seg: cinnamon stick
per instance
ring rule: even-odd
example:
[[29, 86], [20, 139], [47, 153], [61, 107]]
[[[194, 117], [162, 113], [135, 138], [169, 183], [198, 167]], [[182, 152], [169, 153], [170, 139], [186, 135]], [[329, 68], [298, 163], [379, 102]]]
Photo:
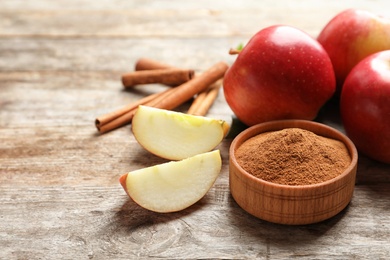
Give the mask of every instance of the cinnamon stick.
[[147, 58], [141, 58], [136, 62], [135, 67], [135, 71], [146, 70], [167, 69], [171, 68], [175, 68], [175, 67], [165, 63], [151, 59]]
[[201, 92], [195, 99], [193, 103], [190, 107], [187, 113], [189, 114], [201, 116], [205, 116], [217, 97], [218, 96], [222, 81], [220, 79], [217, 83], [210, 87], [205, 91]]
[[100, 133], [104, 133], [124, 125], [130, 123], [139, 105], [145, 105], [163, 109], [173, 109], [184, 103], [198, 93], [203, 91], [219, 79], [223, 77], [229, 66], [224, 62], [217, 63], [199, 76], [188, 81], [175, 88], [170, 88], [162, 92], [150, 95], [132, 104], [130, 104], [122, 108], [108, 114], [96, 118], [95, 125]]
[[167, 89], [167, 90], [147, 96], [141, 99], [134, 103], [132, 103], [114, 111], [96, 118], [95, 125], [100, 133], [104, 133], [112, 130], [122, 126], [126, 124], [130, 123], [135, 113], [135, 112], [139, 105], [149, 105], [151, 101], [167, 94], [174, 89]]
[[153, 99], [157, 96], [159, 95], [159, 93], [155, 93], [137, 101], [137, 102], [127, 105], [117, 110], [104, 115], [100, 116], [96, 118], [95, 123], [98, 128], [103, 125], [104, 125], [113, 120], [117, 118], [135, 108]]
[[176, 87], [175, 90], [168, 95], [161, 101], [154, 105], [154, 107], [168, 110], [173, 109], [177, 107], [193, 97], [196, 94], [201, 92], [206, 89], [215, 82], [223, 77], [228, 67], [227, 63], [223, 62], [218, 62], [200, 75], [186, 82], [181, 85]]
[[170, 95], [176, 91], [176, 88], [171, 88], [173, 89], [169, 89], [163, 93], [152, 100], [146, 103], [147, 106], [155, 107], [158, 103], [162, 102], [166, 97]]
[[189, 69], [184, 69], [171, 68], [167, 69], [144, 70], [131, 72], [126, 74], [122, 75], [122, 82], [124, 87], [128, 88], [132, 87], [136, 85], [146, 84], [159, 83], [167, 85], [179, 85], [192, 79], [194, 75], [194, 71]]
[[205, 90], [198, 94], [192, 103], [190, 107], [187, 112], [187, 114], [192, 114], [192, 116], [201, 105], [204, 101], [208, 93], [208, 90]]

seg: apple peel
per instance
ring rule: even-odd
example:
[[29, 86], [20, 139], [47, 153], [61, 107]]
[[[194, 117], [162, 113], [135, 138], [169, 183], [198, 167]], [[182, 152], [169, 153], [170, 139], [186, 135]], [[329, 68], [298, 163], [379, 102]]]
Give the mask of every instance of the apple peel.
[[173, 161], [141, 169], [130, 172], [121, 176], [119, 180], [120, 183], [128, 195], [140, 206], [151, 211], [163, 213], [174, 212], [182, 210], [194, 204], [205, 196], [216, 180], [221, 170], [222, 162], [219, 149], [209, 152], [200, 154], [178, 161]]
[[181, 160], [199, 154], [211, 151], [221, 142], [228, 132], [230, 127], [226, 121], [202, 116], [189, 115], [184, 113], [140, 105], [137, 110], [132, 121], [132, 130], [135, 138], [141, 146], [150, 152], [160, 157], [171, 160]]

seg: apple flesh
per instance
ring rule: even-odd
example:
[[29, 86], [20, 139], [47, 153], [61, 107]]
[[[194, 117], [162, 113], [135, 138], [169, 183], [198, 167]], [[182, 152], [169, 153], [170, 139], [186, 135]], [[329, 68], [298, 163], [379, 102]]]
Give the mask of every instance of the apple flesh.
[[189, 158], [179, 161], [173, 161], [133, 171], [121, 176], [119, 180], [127, 194], [139, 205], [146, 209], [156, 212], [164, 213], [180, 211], [192, 205], [205, 196], [216, 180], [221, 170], [222, 163], [219, 150], [215, 150], [207, 153], [199, 154]]
[[337, 84], [337, 91], [340, 95], [342, 85], [348, 74], [355, 65], [364, 58], [371, 54], [384, 50], [390, 49], [390, 19], [377, 15], [367, 11], [354, 9], [348, 9], [338, 14], [330, 20], [320, 33], [317, 39], [322, 45], [330, 56], [335, 72]]
[[236, 60], [226, 73], [224, 77], [223, 88], [227, 103], [240, 121], [249, 126], [271, 120], [286, 119], [302, 119], [311, 120], [315, 118], [320, 108], [331, 98], [335, 91], [335, 78], [333, 68], [329, 56], [320, 44], [313, 38], [304, 32], [293, 27], [277, 25], [265, 28], [254, 35], [247, 44], [240, 52]]
[[357, 64], [351, 71], [347, 77], [343, 86], [340, 99], [340, 108], [342, 120], [347, 134], [354, 143], [359, 151], [371, 158], [386, 163], [390, 163], [390, 51], [383, 51], [370, 55]]
[[132, 120], [132, 130], [135, 137], [139, 144], [152, 153], [160, 157], [172, 160], [179, 160], [212, 150], [221, 142], [229, 130], [229, 126], [225, 121], [201, 116], [196, 116], [183, 113], [145, 106], [139, 106]]

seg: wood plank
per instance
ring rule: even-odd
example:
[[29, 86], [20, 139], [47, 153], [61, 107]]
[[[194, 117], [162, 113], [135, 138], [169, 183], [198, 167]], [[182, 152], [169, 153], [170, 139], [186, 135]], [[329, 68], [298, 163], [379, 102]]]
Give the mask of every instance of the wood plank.
[[[135, 3], [124, 4], [121, 8], [105, 8], [104, 4], [91, 9], [85, 5], [75, 6], [71, 9], [64, 9], [63, 5], [49, 4], [51, 8], [43, 6], [49, 3], [44, 1], [32, 10], [19, 2], [14, 3], [7, 2], [7, 6], [0, 13], [0, 36], [5, 37], [105, 37], [151, 37], [155, 38], [178, 37], [182, 38], [193, 37], [227, 37], [243, 35], [248, 38], [263, 27], [275, 24], [286, 24], [300, 28], [315, 37], [321, 28], [336, 14], [342, 10], [351, 7], [348, 3], [336, 1], [319, 2], [314, 5], [309, 1], [304, 1], [298, 4], [288, 4], [267, 0], [260, 4], [256, 1], [251, 1], [246, 5], [222, 5], [220, 1], [213, 6], [203, 5], [198, 2], [194, 4], [171, 2], [155, 8]], [[363, 7], [367, 10], [382, 14], [387, 14], [382, 5], [369, 5], [367, 0], [360, 3], [353, 4], [355, 8]], [[199, 6], [206, 6], [209, 8], [199, 8]]]
[[[185, 68], [191, 68], [199, 72], [208, 68], [219, 61], [233, 62], [236, 57], [228, 54], [229, 49], [236, 46], [246, 40], [240, 37], [226, 38], [199, 38], [179, 39], [175, 38], [171, 39], [140, 38], [122, 39], [97, 39], [93, 38], [79, 39], [60, 39], [34, 38], [30, 39], [18, 38], [5, 39], [0, 37], [0, 71], [38, 71], [42, 70], [47, 71], [77, 71], [81, 72], [88, 71], [107, 71], [116, 73], [116, 77], [120, 77], [121, 74], [133, 70], [135, 62], [141, 57], [148, 57], [180, 67]], [[73, 77], [78, 76], [74, 73]], [[87, 80], [84, 84], [88, 84]]]
[[103, 0], [96, 2], [92, 2], [89, 0], [75, 0], [63, 1], [37, 0], [33, 2], [25, 2], [10, 0], [2, 0], [2, 9], [7, 10], [59, 10], [108, 10], [137, 9], [143, 10], [144, 9], [155, 10], [168, 9], [185, 10], [194, 9], [227, 10], [231, 9], [244, 10], [252, 10], [255, 8], [269, 9], [276, 13], [279, 10], [291, 9], [304, 10], [322, 10], [331, 9], [349, 6], [354, 6], [358, 8], [367, 8], [381, 11], [381, 7], [386, 7], [386, 1], [375, 1], [374, 5], [372, 0], [363, 0], [347, 1], [341, 2], [336, 0], [322, 1], [318, 1], [314, 2], [309, 0], [302, 0], [298, 2], [264, 0], [260, 3], [256, 0], [246, 0], [242, 2], [228, 1], [219, 0], [210, 2], [206, 0], [199, 0], [196, 2], [189, 2], [177, 0], [165, 1], [150, 1], [146, 2], [142, 0], [125, 1], [117, 0]]
[[388, 236], [390, 229], [389, 219], [384, 219], [382, 215], [387, 214], [388, 202], [385, 198], [378, 201], [377, 196], [372, 196], [373, 190], [383, 198], [390, 197], [388, 186], [383, 184], [358, 187], [350, 206], [336, 217], [320, 223], [307, 226], [287, 226], [271, 224], [252, 217], [239, 208], [230, 195], [226, 186], [217, 184], [200, 202], [181, 212], [169, 214], [160, 214], [149, 212], [139, 207], [124, 194], [120, 187], [83, 186], [65, 187], [42, 187], [26, 186], [1, 188], [3, 196], [0, 197], [2, 208], [0, 227], [1, 232], [0, 241], [3, 258], [53, 259], [66, 257], [72, 259], [99, 258], [145, 258], [149, 257], [174, 259], [225, 258], [252, 258], [263, 259], [293, 257], [304, 259], [320, 258], [324, 259], [367, 258], [376, 259], [387, 256], [390, 252]]

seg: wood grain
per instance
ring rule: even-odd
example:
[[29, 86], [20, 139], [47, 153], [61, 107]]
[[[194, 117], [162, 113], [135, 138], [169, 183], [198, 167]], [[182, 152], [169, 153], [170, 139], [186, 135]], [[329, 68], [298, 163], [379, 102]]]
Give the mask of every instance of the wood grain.
[[[307, 226], [288, 226], [273, 224], [256, 219], [239, 208], [229, 194], [226, 185], [217, 184], [200, 202], [182, 212], [171, 214], [157, 214], [142, 209], [129, 200], [119, 187], [84, 186], [62, 187], [2, 187], [2, 196], [0, 200], [2, 207], [1, 237], [2, 256], [17, 259], [61, 258], [74, 259], [105, 259], [110, 258], [121, 259], [154, 257], [159, 259], [208, 258], [263, 259], [296, 257], [302, 259], [332, 259], [359, 258], [363, 256], [385, 259], [388, 255], [388, 239], [390, 221], [385, 217], [388, 213], [388, 198], [390, 194], [387, 183], [375, 185], [375, 194], [370, 186], [358, 187], [351, 203], [343, 212], [331, 219], [320, 223]], [[377, 195], [383, 198], [377, 201]]]
[[[120, 175], [129, 171], [161, 163], [166, 161], [147, 152], [135, 141], [129, 126], [98, 136], [94, 123], [95, 117], [111, 111], [166, 87], [156, 84], [123, 90], [119, 76], [132, 69], [139, 57], [149, 57], [174, 66], [202, 71], [219, 61], [233, 63], [235, 56], [228, 55], [229, 49], [247, 41], [260, 28], [277, 23], [289, 24], [300, 28], [315, 36], [332, 16], [345, 8], [357, 7], [389, 15], [389, 3], [383, 0], [331, 1], [208, 1], [140, 1], [43, 0], [31, 1], [0, 0], [0, 259], [263, 259], [294, 258], [305, 259], [384, 259], [390, 255], [390, 176], [390, 166], [359, 156], [356, 188], [351, 202], [347, 208], [333, 218], [317, 224], [302, 226], [288, 226], [272, 224], [253, 217], [241, 209], [230, 195], [228, 171], [228, 150], [235, 135], [245, 128], [234, 117], [221, 92], [207, 115], [233, 121], [235, 126], [219, 147], [223, 161], [222, 171], [214, 186], [202, 200], [184, 211], [172, 214], [157, 214], [144, 210], [127, 197], [118, 181]], [[319, 115], [317, 120], [343, 131], [337, 108], [329, 104]], [[190, 104], [186, 103], [177, 110], [186, 111]]]

